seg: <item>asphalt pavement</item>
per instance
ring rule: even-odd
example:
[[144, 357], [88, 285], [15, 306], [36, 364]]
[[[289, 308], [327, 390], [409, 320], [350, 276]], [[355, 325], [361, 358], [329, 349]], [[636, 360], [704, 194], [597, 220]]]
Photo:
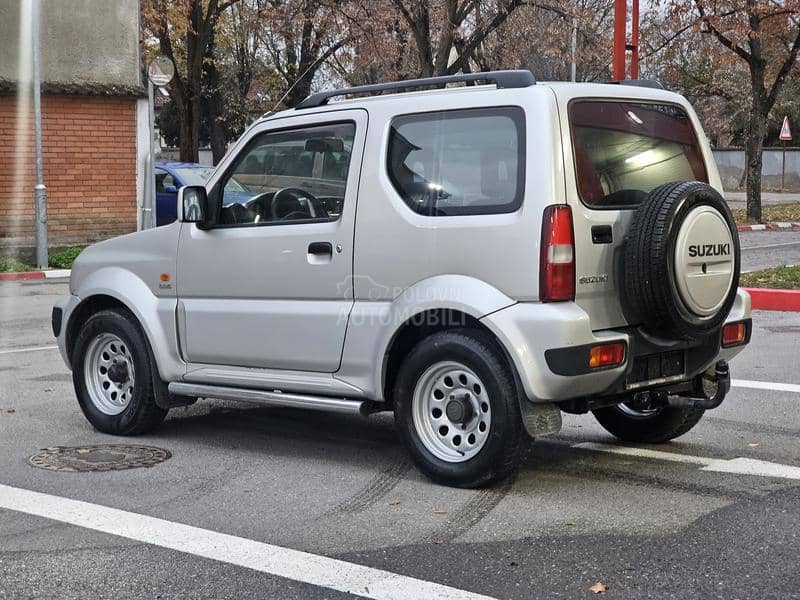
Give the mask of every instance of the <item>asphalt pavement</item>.
[[745, 272], [784, 265], [800, 265], [800, 230], [791, 230], [787, 229], [774, 231], [753, 231], [739, 232], [741, 251], [741, 270]]
[[[373, 576], [357, 593], [369, 597], [428, 598], [434, 588], [449, 598], [595, 598], [589, 587], [602, 582], [606, 598], [800, 598], [800, 478], [800, 369], [800, 313], [755, 313], [752, 343], [731, 365], [735, 385], [722, 407], [707, 413], [697, 427], [671, 444], [629, 447], [617, 443], [589, 416], [567, 416], [561, 434], [529, 443], [517, 477], [485, 490], [456, 490], [428, 482], [410, 464], [389, 416], [381, 413], [366, 419], [210, 400], [172, 411], [161, 428], [147, 436], [120, 439], [95, 432], [79, 412], [68, 371], [53, 346], [49, 325], [50, 307], [67, 286], [60, 282], [0, 283], [0, 501], [15, 507], [0, 509], [0, 598], [345, 598], [343, 583], [352, 572]], [[27, 458], [44, 448], [107, 443], [143, 444], [168, 449], [173, 457], [151, 468], [89, 473], [56, 472], [30, 467]], [[25, 500], [28, 489], [45, 495]]]

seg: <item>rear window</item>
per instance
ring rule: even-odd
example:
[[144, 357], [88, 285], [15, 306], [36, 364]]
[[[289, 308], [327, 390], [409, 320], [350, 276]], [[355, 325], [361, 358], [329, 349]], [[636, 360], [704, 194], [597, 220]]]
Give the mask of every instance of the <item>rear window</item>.
[[394, 119], [391, 126], [387, 162], [388, 174], [395, 188], [408, 206], [417, 213], [429, 216], [505, 213], [517, 210], [522, 203], [524, 175], [524, 112], [514, 107], [455, 110], [402, 116]]
[[677, 105], [629, 102], [576, 101], [571, 103], [569, 108], [579, 195], [584, 203], [595, 208], [624, 208], [638, 205], [651, 190], [665, 183], [676, 181], [693, 180], [707, 182], [707, 174], [694, 129], [685, 111]]

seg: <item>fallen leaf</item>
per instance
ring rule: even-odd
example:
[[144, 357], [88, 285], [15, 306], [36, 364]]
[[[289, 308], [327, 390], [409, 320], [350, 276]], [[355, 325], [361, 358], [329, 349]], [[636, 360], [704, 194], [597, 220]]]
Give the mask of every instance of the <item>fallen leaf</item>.
[[398, 506], [400, 505], [400, 501], [394, 501], [389, 503], [390, 506]]
[[444, 509], [440, 508], [436, 508], [433, 512], [435, 513], [433, 514], [447, 514], [447, 513]]
[[596, 594], [600, 594], [605, 592], [608, 590], [608, 586], [601, 582], [597, 582], [592, 586], [588, 590]]

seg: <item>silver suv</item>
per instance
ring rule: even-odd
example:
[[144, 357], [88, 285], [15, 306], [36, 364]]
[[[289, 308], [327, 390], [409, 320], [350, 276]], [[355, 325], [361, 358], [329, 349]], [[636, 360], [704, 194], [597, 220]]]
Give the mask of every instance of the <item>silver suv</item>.
[[[738, 288], [740, 257], [737, 233], [709, 147], [694, 111], [683, 97], [646, 83], [600, 84], [537, 83], [528, 71], [501, 71], [352, 88], [312, 95], [294, 109], [260, 118], [236, 143], [205, 186], [181, 189], [176, 223], [103, 242], [85, 250], [74, 264], [69, 294], [53, 310], [53, 327], [85, 417], [100, 431], [122, 435], [145, 433], [160, 424], [170, 408], [204, 398], [239, 399], [266, 404], [360, 414], [393, 410], [400, 434], [419, 468], [437, 482], [464, 487], [482, 486], [512, 473], [525, 435], [540, 436], [559, 431], [562, 413], [592, 413], [607, 431], [628, 442], [663, 442], [684, 434], [723, 399], [729, 387], [728, 362], [750, 340], [750, 297]], [[448, 83], [482, 83], [446, 89]]]

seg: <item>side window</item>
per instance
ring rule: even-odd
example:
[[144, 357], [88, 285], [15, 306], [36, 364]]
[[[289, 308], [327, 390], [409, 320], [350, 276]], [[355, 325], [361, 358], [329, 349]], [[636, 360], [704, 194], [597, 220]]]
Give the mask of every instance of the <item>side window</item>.
[[157, 168], [154, 169], [155, 179], [155, 185], [157, 193], [164, 193], [165, 189], [165, 179], [168, 175], [167, 171]]
[[169, 187], [177, 187], [174, 177], [171, 174], [167, 173], [164, 177], [162, 181], [163, 189], [162, 191], [166, 191]]
[[259, 134], [242, 152], [227, 175], [220, 194], [220, 224], [245, 224], [307, 222], [337, 220], [341, 213], [355, 132], [355, 124], [348, 122]]
[[488, 214], [513, 212], [521, 206], [524, 190], [525, 149], [524, 144], [524, 114], [522, 109], [513, 107], [457, 110], [401, 116], [392, 121], [387, 160], [388, 174], [395, 188], [408, 206], [417, 213], [429, 216], [448, 216], [470, 214]]

